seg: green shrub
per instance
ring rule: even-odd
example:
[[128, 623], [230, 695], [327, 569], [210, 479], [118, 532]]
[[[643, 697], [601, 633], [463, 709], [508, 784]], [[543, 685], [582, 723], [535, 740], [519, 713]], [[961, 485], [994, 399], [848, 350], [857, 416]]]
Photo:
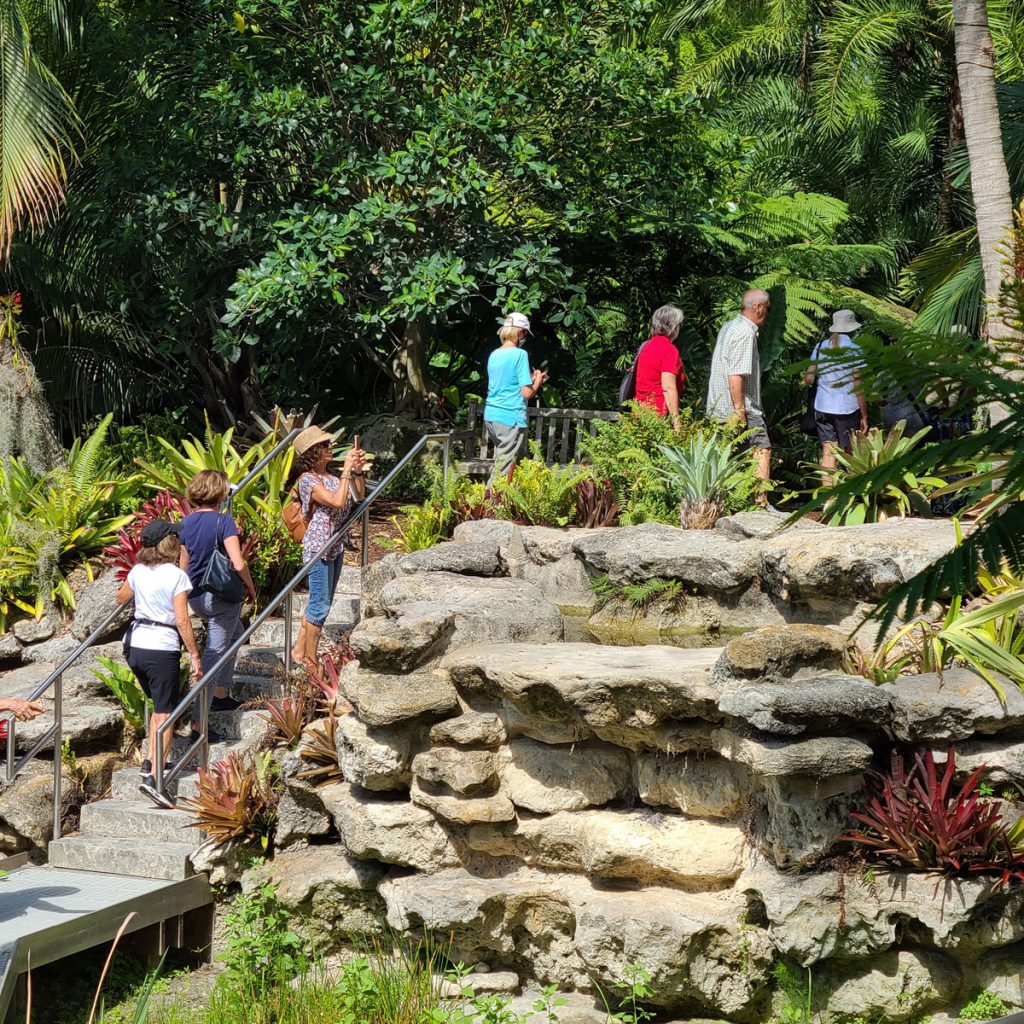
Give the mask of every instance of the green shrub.
[[962, 1022], [982, 1022], [994, 1020], [1009, 1014], [1009, 1009], [999, 996], [990, 991], [984, 990], [979, 993], [960, 1010], [958, 1018]]
[[492, 489], [499, 503], [498, 517], [524, 521], [530, 525], [555, 526], [563, 527], [572, 523], [576, 515], [576, 485], [591, 474], [591, 470], [572, 463], [564, 467], [559, 466], [549, 467], [544, 463], [538, 443], [530, 442], [531, 458], [521, 460], [515, 467], [510, 479], [503, 476], [495, 482]]
[[303, 565], [303, 549], [301, 544], [294, 541], [279, 517], [269, 518], [262, 515], [245, 514], [239, 517], [239, 525], [247, 540], [252, 540], [252, 548], [248, 558], [248, 564], [257, 594], [258, 605], [277, 594], [283, 586]]
[[96, 659], [103, 669], [92, 668], [91, 672], [114, 694], [121, 705], [125, 720], [138, 735], [144, 733], [147, 708], [152, 711], [152, 703], [145, 695], [132, 671], [125, 664], [101, 656]]

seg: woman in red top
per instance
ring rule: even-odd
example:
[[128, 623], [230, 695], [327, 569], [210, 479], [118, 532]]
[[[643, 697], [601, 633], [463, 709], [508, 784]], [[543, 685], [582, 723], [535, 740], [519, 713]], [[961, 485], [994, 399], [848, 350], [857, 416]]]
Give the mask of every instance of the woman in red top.
[[651, 324], [652, 337], [644, 344], [638, 356], [636, 378], [636, 401], [654, 407], [660, 415], [670, 415], [675, 429], [680, 427], [680, 412], [679, 395], [685, 385], [686, 377], [681, 357], [674, 342], [678, 336], [684, 317], [683, 311], [673, 305], [664, 305], [653, 313]]

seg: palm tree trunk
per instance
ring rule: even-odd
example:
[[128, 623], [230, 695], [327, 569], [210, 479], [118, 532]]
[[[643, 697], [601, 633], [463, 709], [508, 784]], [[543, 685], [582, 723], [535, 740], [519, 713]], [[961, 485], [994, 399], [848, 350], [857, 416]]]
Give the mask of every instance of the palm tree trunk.
[[956, 61], [965, 137], [967, 145], [976, 218], [984, 274], [986, 298], [992, 305], [987, 312], [987, 335], [994, 340], [1011, 337], [1015, 333], [999, 308], [1000, 291], [1009, 274], [1007, 244], [1013, 221], [1013, 212], [1009, 180], [1004, 154], [995, 85], [993, 45], [988, 20], [985, 0], [953, 0]]

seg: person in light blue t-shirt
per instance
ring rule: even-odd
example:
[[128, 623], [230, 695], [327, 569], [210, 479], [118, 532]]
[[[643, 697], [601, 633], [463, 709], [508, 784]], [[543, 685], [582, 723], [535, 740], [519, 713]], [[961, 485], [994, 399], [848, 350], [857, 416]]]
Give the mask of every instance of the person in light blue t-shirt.
[[494, 447], [494, 463], [489, 485], [502, 474], [509, 471], [522, 455], [525, 446], [527, 422], [525, 403], [536, 395], [547, 378], [547, 374], [539, 370], [530, 371], [528, 356], [521, 347], [530, 331], [529, 320], [523, 313], [509, 313], [499, 331], [501, 346], [490, 354], [487, 365], [488, 389], [484, 413], [485, 428], [488, 438]]

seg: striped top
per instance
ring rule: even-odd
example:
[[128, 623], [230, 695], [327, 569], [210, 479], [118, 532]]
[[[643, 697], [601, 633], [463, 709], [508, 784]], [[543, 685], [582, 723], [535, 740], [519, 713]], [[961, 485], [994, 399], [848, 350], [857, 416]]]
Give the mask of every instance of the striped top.
[[741, 314], [726, 322], [719, 331], [711, 364], [707, 403], [707, 415], [711, 418], [724, 421], [734, 414], [728, 383], [728, 376], [737, 375], [743, 377], [743, 391], [747, 413], [753, 412], [763, 417], [761, 405], [761, 376], [758, 346], [758, 326]]

